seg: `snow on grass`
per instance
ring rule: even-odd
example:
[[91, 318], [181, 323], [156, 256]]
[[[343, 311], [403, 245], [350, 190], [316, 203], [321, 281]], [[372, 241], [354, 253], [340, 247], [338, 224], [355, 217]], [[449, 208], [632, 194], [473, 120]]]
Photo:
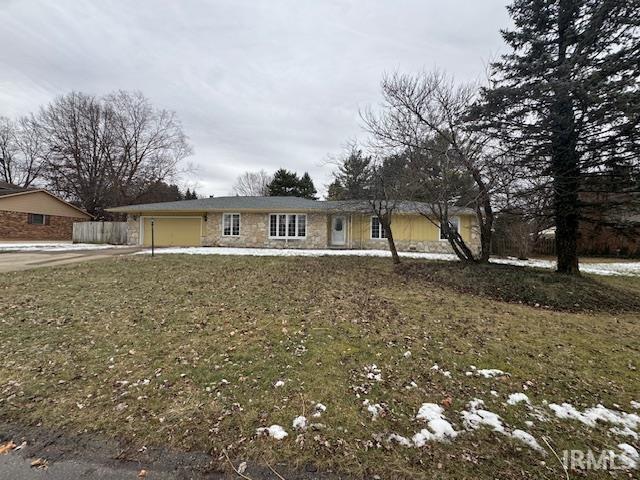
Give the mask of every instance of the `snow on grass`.
[[369, 400], [365, 399], [363, 402], [363, 405], [372, 416], [372, 420], [376, 420], [384, 410], [384, 408], [379, 404], [371, 404]]
[[378, 382], [382, 381], [382, 373], [378, 366], [374, 364], [371, 365], [368, 365], [363, 368], [365, 368], [366, 378]]
[[464, 373], [468, 376], [481, 376], [485, 378], [491, 378], [501, 376], [508, 376], [509, 374], [501, 370], [497, 369], [478, 369], [471, 365], [470, 370]]
[[619, 436], [628, 436], [633, 438], [637, 440], [639, 437], [638, 433], [626, 426], [622, 428], [617, 427], [613, 427], [608, 430], [613, 434]]
[[546, 454], [545, 450], [541, 447], [535, 438], [529, 433], [519, 429], [516, 429], [511, 432], [510, 436], [524, 443], [533, 449]]
[[416, 415], [416, 419], [427, 423], [427, 429], [423, 429], [412, 437], [413, 441], [417, 447], [425, 446], [426, 442], [433, 440], [436, 441], [444, 441], [455, 438], [459, 433], [455, 430], [452, 425], [444, 416], [444, 411], [442, 407], [433, 403], [423, 403]]
[[[261, 256], [294, 256], [303, 257], [336, 256], [383, 257], [390, 257], [390, 252], [386, 250], [341, 250], [319, 249], [284, 249], [215, 247], [175, 247], [173, 248], [159, 248], [155, 250], [156, 254], [218, 255]], [[582, 272], [608, 276], [635, 276], [640, 275], [640, 262], [621, 262], [617, 263], [583, 263], [579, 266]], [[555, 261], [537, 259], [521, 260], [511, 257], [490, 259], [492, 263], [547, 269], [555, 269], [556, 265]], [[400, 257], [441, 261], [458, 261], [458, 257], [453, 254], [410, 252], [399, 252]], [[150, 254], [152, 250], [148, 249], [137, 253], [142, 254]]]
[[320, 403], [318, 403], [314, 406], [314, 410], [313, 417], [318, 418], [327, 410], [327, 408], [324, 404]]
[[412, 441], [405, 437], [395, 433], [390, 433], [387, 439], [390, 443], [396, 443], [404, 447], [412, 447], [413, 445]]
[[284, 386], [285, 384], [286, 383], [282, 380], [279, 380], [274, 383], [274, 388], [279, 388]]
[[470, 407], [470, 411], [462, 411], [461, 414], [465, 428], [472, 430], [478, 429], [481, 426], [486, 426], [497, 432], [502, 433], [506, 432], [505, 428], [499, 415], [484, 409], [474, 409]]
[[307, 420], [305, 416], [298, 416], [293, 420], [292, 425], [293, 429], [302, 431], [306, 429], [307, 425]]
[[640, 409], [640, 402], [635, 401], [631, 401], [630, 404], [633, 409]]
[[50, 243], [0, 243], [0, 252], [59, 252], [72, 251], [95, 250], [118, 248], [125, 248], [129, 246], [101, 244], [91, 244], [77, 243], [77, 244], [61, 242], [54, 242]]
[[598, 421], [611, 424], [632, 430], [637, 430], [640, 425], [640, 415], [627, 413], [609, 409], [601, 405], [587, 409], [581, 412], [569, 403], [556, 404], [551, 404], [547, 405], [559, 419], [571, 419], [579, 421], [589, 427], [594, 428]]
[[625, 467], [630, 469], [634, 469], [640, 467], [640, 455], [636, 449], [632, 446], [626, 443], [622, 443], [617, 446], [623, 453], [617, 455], [616, 457], [619, 462]]
[[512, 405], [516, 405], [519, 403], [523, 403], [530, 404], [530, 401], [527, 395], [523, 393], [514, 393], [510, 394], [507, 400], [507, 404]]
[[288, 436], [288, 434], [281, 425], [274, 424], [269, 427], [261, 427], [256, 430], [257, 435], [268, 436], [277, 440], [281, 440]]

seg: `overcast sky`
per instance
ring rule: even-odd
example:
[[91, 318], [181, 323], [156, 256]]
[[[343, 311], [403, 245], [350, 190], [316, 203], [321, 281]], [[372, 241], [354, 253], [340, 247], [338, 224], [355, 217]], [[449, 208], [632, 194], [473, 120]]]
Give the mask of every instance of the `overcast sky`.
[[177, 111], [196, 153], [190, 158], [198, 173], [182, 180], [190, 185], [197, 184], [199, 195], [229, 195], [235, 177], [243, 171], [264, 169], [271, 172], [280, 167], [309, 172], [321, 192], [330, 179], [329, 156], [338, 154], [349, 139], [364, 137], [357, 111], [379, 101], [379, 82], [384, 72], [415, 72], [440, 67], [464, 81], [482, 77], [486, 63], [504, 49], [498, 30], [509, 24], [504, 0], [215, 0], [134, 0], [0, 0], [0, 115], [15, 116], [33, 111], [59, 94], [75, 90], [100, 95], [117, 89], [140, 90], [157, 106]]

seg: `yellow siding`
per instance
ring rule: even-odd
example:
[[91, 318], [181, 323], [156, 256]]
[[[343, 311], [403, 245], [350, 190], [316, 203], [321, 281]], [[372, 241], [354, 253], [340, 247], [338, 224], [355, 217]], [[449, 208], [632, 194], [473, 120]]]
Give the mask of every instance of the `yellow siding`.
[[[154, 219], [154, 244], [157, 246], [201, 246], [201, 240], [202, 218], [198, 217], [183, 218], [177, 217], [168, 217], [156, 216]], [[151, 218], [144, 218], [144, 246], [151, 246]]]
[[[421, 215], [406, 215], [396, 215], [392, 217], [391, 227], [395, 241], [439, 241], [439, 228]], [[361, 242], [371, 240], [370, 225], [371, 215], [353, 215], [352, 238], [354, 246]], [[471, 229], [473, 222], [473, 216], [469, 215], [461, 215], [460, 222], [461, 235], [466, 242], [471, 241]]]

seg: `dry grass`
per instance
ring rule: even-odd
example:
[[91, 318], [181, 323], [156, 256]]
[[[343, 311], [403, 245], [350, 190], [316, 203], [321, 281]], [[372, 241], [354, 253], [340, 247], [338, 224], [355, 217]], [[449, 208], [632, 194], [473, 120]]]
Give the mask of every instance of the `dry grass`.
[[[569, 401], [581, 409], [600, 403], [628, 410], [630, 400], [639, 400], [640, 323], [637, 314], [573, 314], [526, 307], [457, 292], [421, 276], [394, 271], [388, 260], [368, 258], [283, 258], [163, 256], [121, 258], [68, 267], [7, 274], [0, 281], [0, 353], [4, 359], [0, 377], [0, 420], [99, 432], [128, 440], [135, 449], [152, 444], [208, 451], [219, 459], [219, 468], [225, 468], [224, 449], [237, 461], [285, 462], [295, 468], [310, 464], [359, 477], [419, 478], [559, 478], [563, 471], [550, 454], [546, 458], [508, 437], [484, 429], [461, 435], [452, 443], [431, 443], [420, 449], [387, 444], [384, 440], [391, 431], [408, 437], [425, 426], [413, 419], [422, 402], [447, 403], [446, 417], [461, 429], [459, 413], [472, 398], [481, 398], [513, 428], [523, 428], [540, 440], [545, 435], [557, 450], [582, 447], [609, 448], [624, 440], [610, 435], [605, 425], [591, 430], [577, 422], [549, 419], [526, 428], [523, 423], [531, 418], [526, 408], [504, 405], [507, 394], [525, 390], [534, 404]], [[327, 405], [327, 410], [316, 422], [325, 425], [297, 436], [290, 425], [295, 416], [310, 414], [316, 401]], [[511, 376], [494, 380], [465, 376], [470, 365], [506, 370]], [[280, 423], [290, 434], [282, 442], [256, 436], [256, 428]], [[385, 414], [374, 422], [361, 404], [365, 398], [385, 405]], [[363, 367], [375, 363], [382, 369], [382, 382], [368, 381]], [[640, 289], [639, 280], [615, 280], [615, 288]], [[451, 379], [430, 368], [434, 363], [451, 372]], [[286, 381], [284, 387], [273, 387], [277, 379]], [[413, 380], [418, 388], [406, 389]]]

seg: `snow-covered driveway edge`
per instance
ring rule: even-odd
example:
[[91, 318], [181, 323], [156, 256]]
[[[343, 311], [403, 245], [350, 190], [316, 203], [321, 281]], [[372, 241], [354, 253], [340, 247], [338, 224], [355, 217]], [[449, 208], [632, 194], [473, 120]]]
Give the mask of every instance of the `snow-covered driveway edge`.
[[[279, 257], [283, 256], [294, 257], [347, 256], [370, 257], [390, 257], [390, 252], [385, 250], [342, 250], [320, 249], [278, 249], [256, 248], [210, 247], [176, 247], [174, 248], [157, 248], [154, 253], [159, 254], [213, 255], [225, 255]], [[616, 263], [583, 263], [580, 267], [582, 272], [608, 276], [635, 276], [640, 275], [640, 262]], [[510, 258], [497, 258], [491, 259], [492, 263], [513, 265], [547, 269], [554, 269], [556, 265], [554, 261], [537, 259], [521, 260]], [[422, 259], [438, 261], [458, 261], [457, 257], [453, 254], [406, 252], [399, 252], [400, 256], [406, 258]], [[136, 253], [139, 254], [150, 254], [151, 250], [147, 249]]]
[[17, 243], [0, 243], [0, 253], [7, 252], [59, 252], [72, 251], [95, 250], [119, 248], [125, 248], [130, 247], [125, 245], [95, 244], [77, 243], [77, 244], [62, 242], [40, 243]]

